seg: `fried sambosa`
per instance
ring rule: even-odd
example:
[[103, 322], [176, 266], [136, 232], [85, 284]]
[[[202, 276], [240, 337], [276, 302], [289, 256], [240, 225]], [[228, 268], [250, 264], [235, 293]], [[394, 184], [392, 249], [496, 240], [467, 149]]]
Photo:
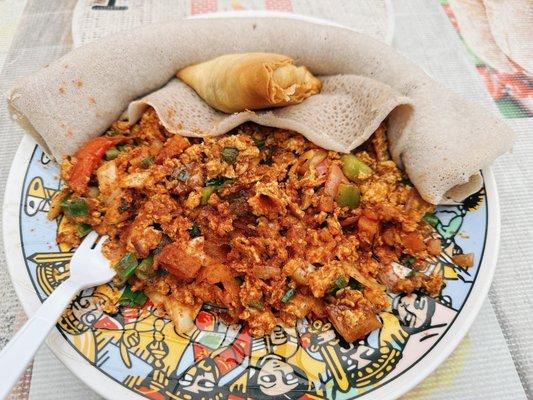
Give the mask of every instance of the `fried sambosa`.
[[321, 82], [304, 66], [296, 66], [293, 59], [283, 55], [271, 53], [244, 53], [242, 54], [231, 54], [218, 57], [209, 61], [187, 67], [179, 71], [177, 76], [196, 91], [201, 98], [213, 108], [228, 113], [298, 104], [308, 97], [319, 92], [321, 88]]

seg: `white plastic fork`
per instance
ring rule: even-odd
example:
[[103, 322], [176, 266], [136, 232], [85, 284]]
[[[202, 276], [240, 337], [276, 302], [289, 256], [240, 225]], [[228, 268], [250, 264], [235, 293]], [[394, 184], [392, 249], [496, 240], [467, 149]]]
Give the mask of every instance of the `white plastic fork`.
[[0, 399], [6, 398], [12, 388], [44, 340], [74, 296], [81, 290], [108, 282], [113, 278], [115, 272], [111, 267], [109, 261], [102, 255], [101, 248], [108, 236], [99, 237], [94, 231], [87, 235], [75, 252], [70, 262], [70, 277], [57, 287], [36, 312], [10, 341], [0, 353]]

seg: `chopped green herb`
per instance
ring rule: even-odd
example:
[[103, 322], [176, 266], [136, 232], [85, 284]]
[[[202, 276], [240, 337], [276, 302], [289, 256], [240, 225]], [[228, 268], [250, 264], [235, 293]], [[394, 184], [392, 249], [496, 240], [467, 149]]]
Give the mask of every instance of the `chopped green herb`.
[[226, 162], [229, 164], [234, 164], [236, 161], [239, 151], [238, 149], [230, 147], [224, 147], [221, 151], [221, 158]]
[[106, 133], [107, 136], [116, 136], [120, 134], [120, 132], [114, 129], [110, 129], [112, 130], [108, 130]]
[[401, 181], [404, 185], [409, 186], [413, 186], [412, 182], [410, 180], [407, 176], [403, 176]]
[[262, 161], [261, 159], [260, 164], [267, 165], [272, 165], [273, 159], [272, 160], [273, 156], [274, 150], [273, 146], [269, 146], [268, 149], [268, 151], [266, 156]]
[[403, 254], [400, 258], [400, 263], [405, 266], [410, 268], [415, 264], [416, 260], [417, 259], [413, 256], [407, 255], [408, 254]]
[[207, 180], [205, 186], [208, 187], [214, 187], [218, 189], [218, 188], [227, 183], [230, 183], [234, 182], [234, 179], [225, 177], [217, 177]]
[[155, 276], [155, 272], [153, 268], [153, 255], [149, 255], [149, 256], [143, 259], [135, 270], [135, 274], [139, 279], [146, 280], [151, 278]]
[[141, 307], [146, 303], [147, 297], [142, 291], [132, 291], [130, 286], [126, 286], [121, 296], [118, 301], [118, 304], [122, 306], [138, 307], [141, 306]]
[[80, 198], [75, 199], [65, 198], [60, 204], [64, 211], [65, 212], [72, 216], [84, 216], [88, 215], [88, 206], [85, 200]]
[[266, 141], [266, 139], [253, 139], [255, 146], [258, 147], [259, 150], [262, 150], [264, 148]]
[[294, 296], [296, 289], [294, 288], [289, 288], [285, 293], [281, 299], [282, 304], [283, 303], [286, 303]]
[[152, 156], [148, 156], [142, 160], [140, 164], [141, 168], [145, 169], [149, 168], [149, 166], [153, 163], [154, 159], [154, 157]]
[[211, 195], [217, 190], [224, 185], [233, 183], [235, 180], [231, 178], [223, 177], [216, 177], [206, 181], [206, 187], [204, 187], [202, 191], [201, 204], [206, 205]]
[[202, 189], [201, 200], [201, 205], [205, 205], [207, 204], [210, 197], [216, 190], [216, 187], [212, 186], [209, 186]]
[[87, 235], [92, 230], [92, 226], [88, 224], [84, 223], [81, 223], [77, 224], [77, 232], [79, 237], [81, 238]]
[[138, 266], [138, 261], [134, 254], [129, 252], [123, 256], [117, 264], [112, 267], [117, 271], [117, 275], [115, 279], [115, 283], [119, 286], [124, 285], [129, 278], [134, 274]]
[[433, 213], [427, 213], [423, 216], [423, 220], [433, 227], [435, 227], [438, 225], [439, 221], [438, 217]]
[[199, 225], [195, 223], [193, 223], [191, 227], [188, 230], [188, 232], [191, 238], [195, 238], [201, 236], [202, 234]]
[[111, 147], [113, 148], [108, 149], [105, 154], [105, 159], [107, 160], [111, 160], [117, 158], [117, 155], [118, 157], [120, 151], [115, 147]]
[[121, 144], [117, 144], [116, 148], [120, 151], [124, 151], [127, 146], [127, 144], [125, 143], [119, 143]]
[[206, 187], [218, 187], [222, 185], [225, 182], [226, 178], [224, 177], [216, 177], [206, 181]]

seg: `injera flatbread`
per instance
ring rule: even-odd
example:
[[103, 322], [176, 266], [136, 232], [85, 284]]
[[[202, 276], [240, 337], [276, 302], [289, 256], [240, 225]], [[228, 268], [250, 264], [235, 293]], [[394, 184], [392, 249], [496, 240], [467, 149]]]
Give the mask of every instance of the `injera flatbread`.
[[[454, 192], [467, 193], [477, 190], [475, 175], [498, 156], [511, 148], [515, 136], [506, 125], [487, 110], [445, 89], [427, 76], [422, 70], [386, 45], [361, 34], [343, 28], [272, 17], [268, 18], [233, 18], [210, 20], [190, 20], [145, 27], [113, 36], [74, 50], [57, 61], [18, 82], [10, 92], [10, 106], [18, 119], [56, 159], [75, 152], [81, 144], [103, 132], [126, 108], [131, 101], [163, 87], [182, 67], [224, 54], [235, 52], [268, 51], [288, 55], [299, 65], [305, 65], [316, 75], [353, 74], [377, 80], [410, 99], [413, 105], [412, 113], [401, 108], [389, 116], [389, 133], [390, 149], [395, 161], [404, 167], [411, 180], [426, 200], [435, 204], [447, 198], [447, 192], [458, 185], [464, 185]], [[350, 146], [337, 149], [350, 152]], [[346, 131], [341, 134], [349, 136], [355, 132]]]
[[449, 0], [449, 4], [455, 15], [460, 33], [466, 43], [478, 57], [495, 69], [504, 73], [513, 73], [513, 67], [502, 50], [495, 41], [490, 28], [485, 7], [482, 0]]
[[[231, 114], [219, 112], [210, 107], [188, 86], [177, 79], [173, 79], [163, 88], [129, 105], [127, 114], [130, 124], [137, 122], [147, 106], [153, 107], [162, 123], [168, 131], [185, 136], [198, 137], [220, 135], [247, 121], [255, 122], [262, 125], [297, 131], [303, 134], [310, 140], [323, 148], [343, 152], [347, 149], [354, 148], [365, 142], [393, 110], [400, 105], [410, 107], [409, 99], [401, 95], [389, 86], [372, 79], [353, 75], [338, 75], [322, 78], [323, 87], [321, 93], [310, 97], [301, 104], [274, 109], [270, 111], [248, 111]], [[351, 135], [344, 134], [348, 129]]]
[[483, 2], [491, 31], [494, 38], [499, 47], [506, 55], [530, 74], [533, 74], [533, 1], [529, 0], [483, 0]]

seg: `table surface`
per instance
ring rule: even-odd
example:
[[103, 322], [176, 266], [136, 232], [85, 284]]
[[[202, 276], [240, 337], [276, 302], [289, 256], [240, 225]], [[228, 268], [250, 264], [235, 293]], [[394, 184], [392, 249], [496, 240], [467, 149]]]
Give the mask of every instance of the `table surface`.
[[[500, 158], [494, 166], [500, 197], [502, 216], [502, 238], [498, 269], [489, 297], [470, 332], [450, 358], [433, 374], [409, 394], [406, 398], [424, 399], [473, 398], [525, 398], [533, 395], [533, 330], [529, 329], [533, 322], [533, 268], [528, 265], [533, 256], [533, 127], [531, 114], [517, 115], [516, 109], [495, 99], [493, 87], [485, 87], [487, 73], [492, 72], [472, 63], [451, 24], [457, 22], [447, 1], [407, 0], [393, 0], [395, 23], [394, 47], [418, 63], [432, 76], [447, 86], [496, 110], [496, 105], [505, 117], [516, 117], [507, 121], [519, 135], [513, 153]], [[71, 24], [76, 0], [56, 0], [52, 1], [32, 0], [0, 0], [0, 94], [2, 98], [0, 106], [0, 139], [2, 155], [0, 162], [0, 201], [3, 201], [5, 183], [12, 160], [20, 139], [19, 130], [7, 116], [4, 100], [6, 91], [16, 77], [27, 74], [70, 50], [73, 42]], [[57, 387], [65, 387], [64, 398], [99, 398], [76, 379], [43, 347], [34, 364], [30, 366], [11, 395], [11, 399], [44, 398], [58, 398]], [[3, 246], [1, 247], [0, 284], [0, 349], [23, 322], [25, 317], [8, 279]], [[530, 88], [525, 100], [532, 104], [533, 92]]]

